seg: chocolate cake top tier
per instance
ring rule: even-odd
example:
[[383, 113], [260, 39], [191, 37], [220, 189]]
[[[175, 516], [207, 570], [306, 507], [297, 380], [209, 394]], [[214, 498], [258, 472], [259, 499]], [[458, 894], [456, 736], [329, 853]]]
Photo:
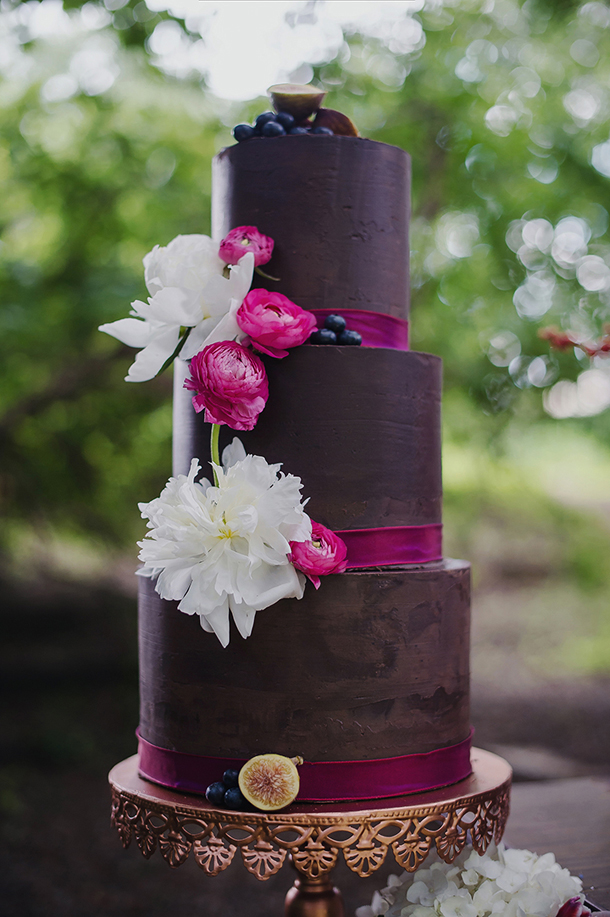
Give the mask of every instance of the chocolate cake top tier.
[[265, 272], [281, 280], [277, 283], [254, 275], [254, 285], [279, 292], [306, 309], [361, 309], [385, 313], [404, 319], [408, 318], [409, 276], [409, 244], [408, 240], [410, 159], [403, 149], [353, 136], [289, 136], [280, 138], [258, 138], [224, 149], [213, 161], [212, 236], [221, 240], [231, 228], [252, 224], [275, 241], [273, 257], [265, 267]]

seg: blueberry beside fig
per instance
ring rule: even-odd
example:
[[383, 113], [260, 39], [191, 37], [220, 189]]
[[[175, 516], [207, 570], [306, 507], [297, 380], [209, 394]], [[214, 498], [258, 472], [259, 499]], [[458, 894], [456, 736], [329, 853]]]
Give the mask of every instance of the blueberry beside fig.
[[284, 136], [286, 133], [285, 128], [281, 124], [276, 121], [266, 121], [261, 128], [261, 137], [271, 137]]
[[224, 806], [224, 799], [227, 789], [223, 782], [217, 781], [208, 786], [205, 795], [208, 802], [215, 806]]
[[251, 807], [248, 801], [244, 796], [238, 786], [227, 789], [224, 795], [224, 804], [227, 808], [238, 811], [249, 810]]
[[242, 123], [237, 125], [233, 129], [233, 135], [236, 141], [241, 142], [250, 139], [256, 135], [255, 129], [249, 124]]
[[223, 775], [222, 782], [225, 788], [230, 788], [238, 786], [239, 770], [235, 769], [226, 769]]
[[276, 118], [276, 113], [271, 111], [265, 111], [257, 116], [255, 120], [254, 129], [259, 133], [261, 132], [264, 125], [270, 122], [275, 122]]

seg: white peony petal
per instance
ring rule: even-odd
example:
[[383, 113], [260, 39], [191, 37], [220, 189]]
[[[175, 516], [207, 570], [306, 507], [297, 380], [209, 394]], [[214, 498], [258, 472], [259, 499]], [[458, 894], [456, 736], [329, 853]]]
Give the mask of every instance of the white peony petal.
[[224, 263], [218, 256], [218, 244], [208, 236], [200, 234], [178, 235], [165, 247], [156, 246], [144, 258], [145, 280], [151, 295], [168, 286], [178, 286], [190, 290], [201, 291], [210, 275], [223, 273]]
[[243, 603], [238, 603], [232, 597], [229, 601], [230, 609], [237, 628], [241, 636], [245, 639], [251, 635], [254, 623], [256, 613], [255, 609], [251, 608]]
[[254, 269], [254, 254], [249, 252], [235, 265], [230, 267], [230, 273], [228, 278], [217, 275], [210, 276], [202, 292], [202, 300], [204, 313], [208, 315], [224, 315], [228, 312], [233, 300], [235, 304], [235, 311], [240, 307], [250, 288]]
[[179, 326], [167, 328], [157, 333], [147, 346], [137, 354], [135, 361], [129, 369], [126, 381], [135, 382], [147, 381], [154, 378], [175, 350], [179, 339]]
[[237, 322], [236, 315], [237, 310], [241, 304], [238, 300], [231, 300], [228, 312], [222, 316], [202, 342], [199, 350], [213, 343], [224, 341], [243, 341], [247, 335], [240, 328]]
[[245, 298], [251, 287], [255, 264], [254, 261], [254, 254], [248, 251], [240, 260], [237, 265], [231, 267], [229, 282], [231, 286], [231, 298], [237, 299], [241, 303]]
[[139, 348], [145, 347], [149, 342], [155, 330], [155, 329], [150, 323], [134, 318], [125, 318], [114, 322], [100, 325], [97, 329], [112, 336], [128, 346]]
[[279, 531], [268, 528], [264, 529], [261, 525], [260, 535], [258, 532], [251, 537], [250, 542], [250, 552], [260, 560], [273, 565], [278, 565], [285, 564], [287, 557], [291, 551], [289, 542]]
[[138, 301], [138, 314], [148, 320], [162, 324], [190, 327], [198, 323], [202, 319], [196, 295], [177, 287], [166, 287], [150, 297], [148, 303], [144, 304]]
[[286, 562], [283, 566], [271, 566], [264, 564], [257, 568], [249, 571], [248, 577], [240, 578], [239, 583], [243, 601], [257, 610], [261, 610], [285, 598], [294, 598], [301, 599], [304, 591], [295, 569], [290, 563]]
[[218, 607], [215, 611], [205, 617], [206, 624], [210, 626], [224, 648], [228, 645], [230, 638], [229, 607], [228, 598], [223, 605]]
[[246, 456], [246, 452], [242, 442], [238, 437], [234, 437], [230, 444], [226, 446], [222, 453], [222, 466], [225, 471], [236, 463], [244, 460]]
[[192, 583], [192, 577], [191, 575], [192, 563], [182, 560], [171, 567], [169, 563], [162, 572], [158, 575], [156, 586], [156, 590], [162, 598], [169, 600], [177, 601], [183, 599]]
[[214, 328], [218, 321], [216, 317], [204, 319], [193, 327], [180, 352], [181, 359], [186, 360], [190, 360], [206, 346], [207, 338]]

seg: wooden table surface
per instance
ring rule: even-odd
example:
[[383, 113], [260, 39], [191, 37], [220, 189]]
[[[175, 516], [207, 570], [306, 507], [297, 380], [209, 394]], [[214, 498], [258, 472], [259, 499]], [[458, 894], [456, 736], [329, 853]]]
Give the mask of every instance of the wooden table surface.
[[504, 840], [513, 847], [530, 849], [540, 854], [552, 851], [558, 862], [573, 874], [581, 876], [587, 898], [601, 909], [610, 911], [610, 778], [577, 778], [573, 779], [518, 783], [513, 786], [511, 797], [511, 809]]

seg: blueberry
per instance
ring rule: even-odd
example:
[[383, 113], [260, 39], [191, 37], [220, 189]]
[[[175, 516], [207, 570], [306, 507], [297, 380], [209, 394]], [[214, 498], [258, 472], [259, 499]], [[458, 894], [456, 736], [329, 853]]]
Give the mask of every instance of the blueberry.
[[317, 126], [312, 129], [312, 134], [329, 135], [333, 135], [334, 133], [330, 128], [323, 126]]
[[326, 328], [322, 328], [312, 333], [308, 341], [313, 344], [337, 344], [337, 337], [334, 331]]
[[276, 121], [282, 125], [285, 129], [287, 131], [294, 127], [295, 121], [294, 116], [288, 112], [278, 112], [276, 116]]
[[362, 345], [362, 337], [357, 331], [346, 329], [339, 335], [338, 340], [339, 345]]
[[242, 123], [235, 126], [233, 130], [233, 137], [239, 142], [250, 139], [256, 135], [255, 129], [249, 124]]
[[231, 787], [224, 792], [224, 803], [227, 808], [235, 810], [249, 810], [250, 806], [238, 787]]
[[256, 131], [260, 134], [264, 125], [269, 122], [275, 122], [276, 118], [276, 114], [270, 111], [266, 111], [258, 115], [255, 121], [254, 127]]
[[337, 336], [346, 330], [346, 321], [341, 315], [332, 314], [327, 316], [324, 323], [324, 327], [334, 332]]
[[296, 126], [289, 130], [289, 135], [305, 135], [310, 133], [309, 129], [301, 126]]
[[274, 121], [268, 121], [262, 126], [261, 131], [261, 136], [266, 137], [273, 137], [282, 136], [286, 134], [284, 127], [280, 124]]
[[205, 794], [208, 801], [215, 806], [223, 806], [226, 789], [225, 785], [219, 781], [208, 786]]
[[239, 771], [236, 769], [226, 769], [223, 775], [222, 782], [225, 788], [230, 788], [238, 786], [238, 779]]

